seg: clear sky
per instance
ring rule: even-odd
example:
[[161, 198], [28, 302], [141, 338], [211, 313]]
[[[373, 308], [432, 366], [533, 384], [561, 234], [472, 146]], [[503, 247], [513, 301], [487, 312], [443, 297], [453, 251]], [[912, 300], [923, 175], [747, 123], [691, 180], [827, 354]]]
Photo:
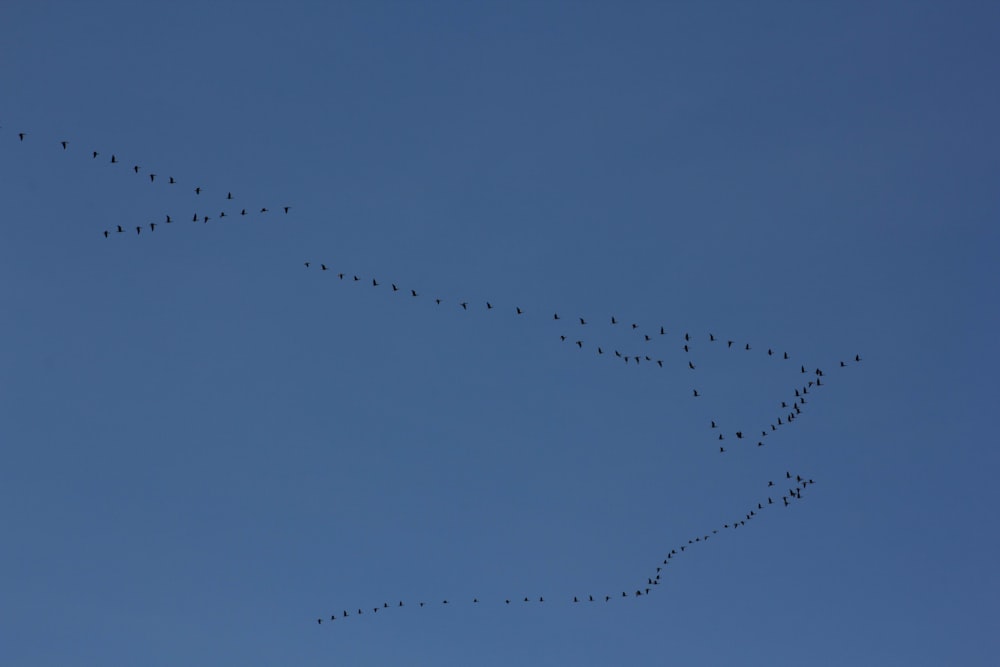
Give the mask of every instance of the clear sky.
[[[996, 3], [484, 3], [12, 2], [0, 5], [0, 665], [887, 665], [996, 664], [998, 607], [995, 403], [1000, 159], [1000, 11]], [[825, 374], [791, 425], [784, 407], [820, 367]], [[787, 471], [816, 481], [786, 508]], [[635, 598], [661, 566], [661, 583]]]

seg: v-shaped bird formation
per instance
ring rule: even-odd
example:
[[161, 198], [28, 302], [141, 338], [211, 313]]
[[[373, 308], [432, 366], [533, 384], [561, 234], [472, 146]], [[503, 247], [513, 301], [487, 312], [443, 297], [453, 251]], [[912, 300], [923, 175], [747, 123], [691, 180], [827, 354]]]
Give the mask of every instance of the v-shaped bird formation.
[[[694, 355], [698, 345], [723, 353], [763, 355], [797, 374], [800, 379], [784, 396], [775, 399], [775, 411], [755, 427], [723, 427], [722, 415], [713, 416], [705, 427], [707, 443], [724, 455], [738, 448], [754, 449], [763, 447], [767, 439], [802, 418], [815, 394], [829, 381], [823, 369], [798, 362], [786, 351], [725, 337], [709, 331], [693, 332], [662, 324], [640, 324], [609, 313], [597, 318], [553, 309], [535, 313], [519, 304], [426, 293], [420, 288], [353, 273], [327, 262], [306, 261], [304, 267], [338, 284], [390, 293], [394, 298], [420, 301], [435, 309], [453, 309], [471, 316], [488, 313], [534, 324], [546, 323], [558, 335], [558, 343], [572, 352], [619, 364], [621, 368], [661, 373], [671, 378], [685, 378], [691, 400], [709, 401], [713, 390], [699, 382], [698, 362]], [[505, 605], [606, 603], [647, 597], [657, 591], [668, 566], [684, 553], [731, 530], [736, 531], [774, 507], [786, 508], [801, 500], [812, 480], [787, 471], [779, 482], [768, 481], [768, 493], [733, 520], [694, 537], [664, 553], [653, 570], [615, 591], [580, 591], [572, 596], [548, 597], [543, 593], [519, 594], [496, 599], [467, 594], [460, 599], [442, 596], [416, 601], [396, 600], [346, 608], [315, 620], [320, 625], [362, 615], [384, 613], [402, 608], [420, 609], [435, 605]], [[100, 232], [105, 239], [135, 231], [136, 237], [155, 233], [157, 229], [184, 221], [205, 224], [250, 216], [288, 215], [293, 206], [247, 205], [229, 189], [216, 192], [131, 160], [115, 152], [87, 148], [88, 160], [127, 174], [150, 187], [187, 188], [192, 199], [191, 214], [161, 212], [155, 220], [118, 222]], [[61, 138], [42, 140], [56, 153], [71, 153], [80, 142]], [[839, 361], [836, 368], [843, 369], [862, 362], [860, 353]], [[30, 132], [16, 132], [14, 142], [23, 145], [37, 140]], [[631, 338], [627, 346], [605, 342], [612, 332], [625, 332], [617, 338]]]

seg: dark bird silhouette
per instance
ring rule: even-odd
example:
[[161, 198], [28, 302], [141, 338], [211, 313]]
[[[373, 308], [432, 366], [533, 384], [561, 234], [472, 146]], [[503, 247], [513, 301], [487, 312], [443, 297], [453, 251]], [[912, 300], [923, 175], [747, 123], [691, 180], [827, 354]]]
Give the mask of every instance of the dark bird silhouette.
[[245, 216], [247, 213], [246, 209], [244, 208], [245, 209], [241, 209], [241, 215]]
[[695, 369], [695, 365], [691, 362], [689, 360], [689, 368], [691, 369]]
[[155, 229], [156, 223], [151, 222], [149, 225], [150, 229], [150, 231], [155, 231]]
[[700, 395], [696, 389], [694, 389], [693, 392], [693, 396], [695, 397], [699, 397]]
[[683, 348], [685, 352], [689, 352], [689, 346], [685, 344], [683, 347]]
[[783, 353], [783, 357], [785, 360], [789, 359], [788, 353], [786, 352]]
[[260, 210], [260, 214], [261, 212], [262, 214], [268, 212], [268, 209], [264, 207], [263, 206]]
[[743, 437], [743, 435], [741, 431], [738, 431], [736, 432], [736, 436], [738, 439], [742, 439]]
[[734, 342], [735, 341], [729, 340], [727, 346], [729, 348], [731, 348]]
[[554, 320], [558, 320], [560, 319], [557, 313], [554, 313]]
[[372, 282], [373, 286], [376, 287], [379, 285], [379, 284], [376, 279], [373, 279]]
[[155, 180], [156, 174], [154, 173], [150, 173], [149, 176], [151, 182], [154, 182]]
[[203, 222], [203, 223], [207, 223], [210, 219], [210, 217], [206, 215], [202, 218]]
[[601, 347], [599, 345], [597, 349], [598, 354], [603, 354], [603, 351]]
[[137, 234], [138, 236], [141, 232], [141, 226], [137, 226], [136, 228]]
[[63, 149], [64, 150], [66, 150], [68, 145], [68, 141], [64, 141], [66, 140], [60, 142]]
[[684, 341], [689, 341], [690, 339], [690, 337], [688, 333], [685, 333], [684, 339], [686, 340]]
[[413, 297], [417, 297], [418, 295], [418, 293], [414, 290], [411, 289], [411, 296]]
[[231, 192], [227, 192], [227, 200], [232, 200], [233, 198], [233, 196]]
[[289, 211], [291, 207], [292, 206], [285, 206], [284, 205], [283, 210], [286, 215]]
[[862, 360], [859, 354], [857, 356], [856, 354], [855, 360], [856, 362], [860, 362]]
[[651, 339], [651, 338], [647, 333], [644, 337], [646, 341], [650, 341]]
[[201, 191], [200, 185], [199, 187], [194, 188], [196, 195], [200, 195]]
[[467, 310], [468, 305], [467, 302], [461, 302], [461, 304], [460, 304], [463, 309], [463, 310]]
[[665, 329], [662, 325], [660, 328], [660, 335], [665, 335]]
[[492, 304], [490, 302], [486, 302], [486, 305], [488, 310], [493, 308]]
[[307, 262], [304, 262], [305, 267], [308, 268], [310, 267], [310, 262], [306, 261]]
[[583, 342], [579, 340], [577, 340], [576, 343], [579, 348], [582, 348]]
[[136, 174], [138, 174], [140, 170], [140, 168], [138, 165], [134, 165], [133, 169]]
[[710, 341], [712, 342], [716, 341], [715, 340], [714, 334], [711, 334], [710, 332]]
[[636, 323], [632, 323], [631, 327], [633, 330], [637, 329], [637, 325]]
[[658, 366], [662, 368], [663, 366], [663, 361], [661, 360], [657, 360], [657, 362]]
[[324, 271], [328, 270], [328, 269], [327, 265], [323, 264], [321, 264], [321, 270]]
[[521, 315], [519, 314], [523, 314], [523, 311], [518, 307], [516, 307], [516, 314]]
[[174, 177], [168, 177], [168, 184], [176, 184]]
[[613, 315], [611, 318], [611, 324], [617, 324], [617, 321], [615, 317]]
[[117, 225], [117, 232], [119, 233], [123, 233], [123, 228], [121, 225]]
[[109, 233], [108, 230], [104, 230], [104, 234], [105, 238], [107, 238], [109, 237]]
[[220, 218], [225, 217], [226, 215], [225, 211], [221, 211], [219, 215]]
[[767, 352], [768, 356], [773, 356], [773, 352], [772, 349], [769, 348]]
[[22, 132], [20, 132], [19, 134], [18, 132], [19, 140], [23, 142], [26, 135], [26, 133]]
[[711, 422], [711, 428], [713, 429], [717, 427], [716, 423], [713, 419]]
[[581, 325], [585, 325], [586, 323], [585, 319], [581, 317], [579, 319]]
[[745, 346], [745, 350], [749, 351], [751, 348], [751, 347], [748, 342]]
[[93, 151], [92, 154], [92, 158], [95, 159], [97, 158], [99, 154], [98, 151]]
[[116, 157], [116, 155], [112, 154], [110, 162], [113, 164], [117, 163], [118, 161]]

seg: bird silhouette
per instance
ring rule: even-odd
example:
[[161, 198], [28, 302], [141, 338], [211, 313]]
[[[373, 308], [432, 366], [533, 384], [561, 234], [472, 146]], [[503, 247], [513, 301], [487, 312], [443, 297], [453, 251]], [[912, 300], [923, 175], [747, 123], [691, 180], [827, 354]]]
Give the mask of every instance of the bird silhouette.
[[60, 142], [63, 149], [64, 150], [66, 150], [69, 142], [64, 140]]

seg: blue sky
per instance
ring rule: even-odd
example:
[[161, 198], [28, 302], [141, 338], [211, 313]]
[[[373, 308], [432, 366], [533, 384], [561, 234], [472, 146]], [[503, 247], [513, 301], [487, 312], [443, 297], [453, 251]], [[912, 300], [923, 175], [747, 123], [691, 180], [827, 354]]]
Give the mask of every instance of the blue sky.
[[[994, 425], [999, 134], [997, 7], [989, 3], [440, 3], [110, 3], [6, 2], [0, 12], [0, 322], [0, 519], [0, 665], [536, 664], [993, 664], [997, 648]], [[721, 529], [785, 486], [786, 470], [815, 480], [791, 506], [768, 506], [740, 529]], [[799, 366], [825, 371], [795, 422], [761, 437], [806, 379]], [[672, 561], [651, 595], [603, 602], [603, 595], [641, 587], [669, 551], [709, 533]]]

